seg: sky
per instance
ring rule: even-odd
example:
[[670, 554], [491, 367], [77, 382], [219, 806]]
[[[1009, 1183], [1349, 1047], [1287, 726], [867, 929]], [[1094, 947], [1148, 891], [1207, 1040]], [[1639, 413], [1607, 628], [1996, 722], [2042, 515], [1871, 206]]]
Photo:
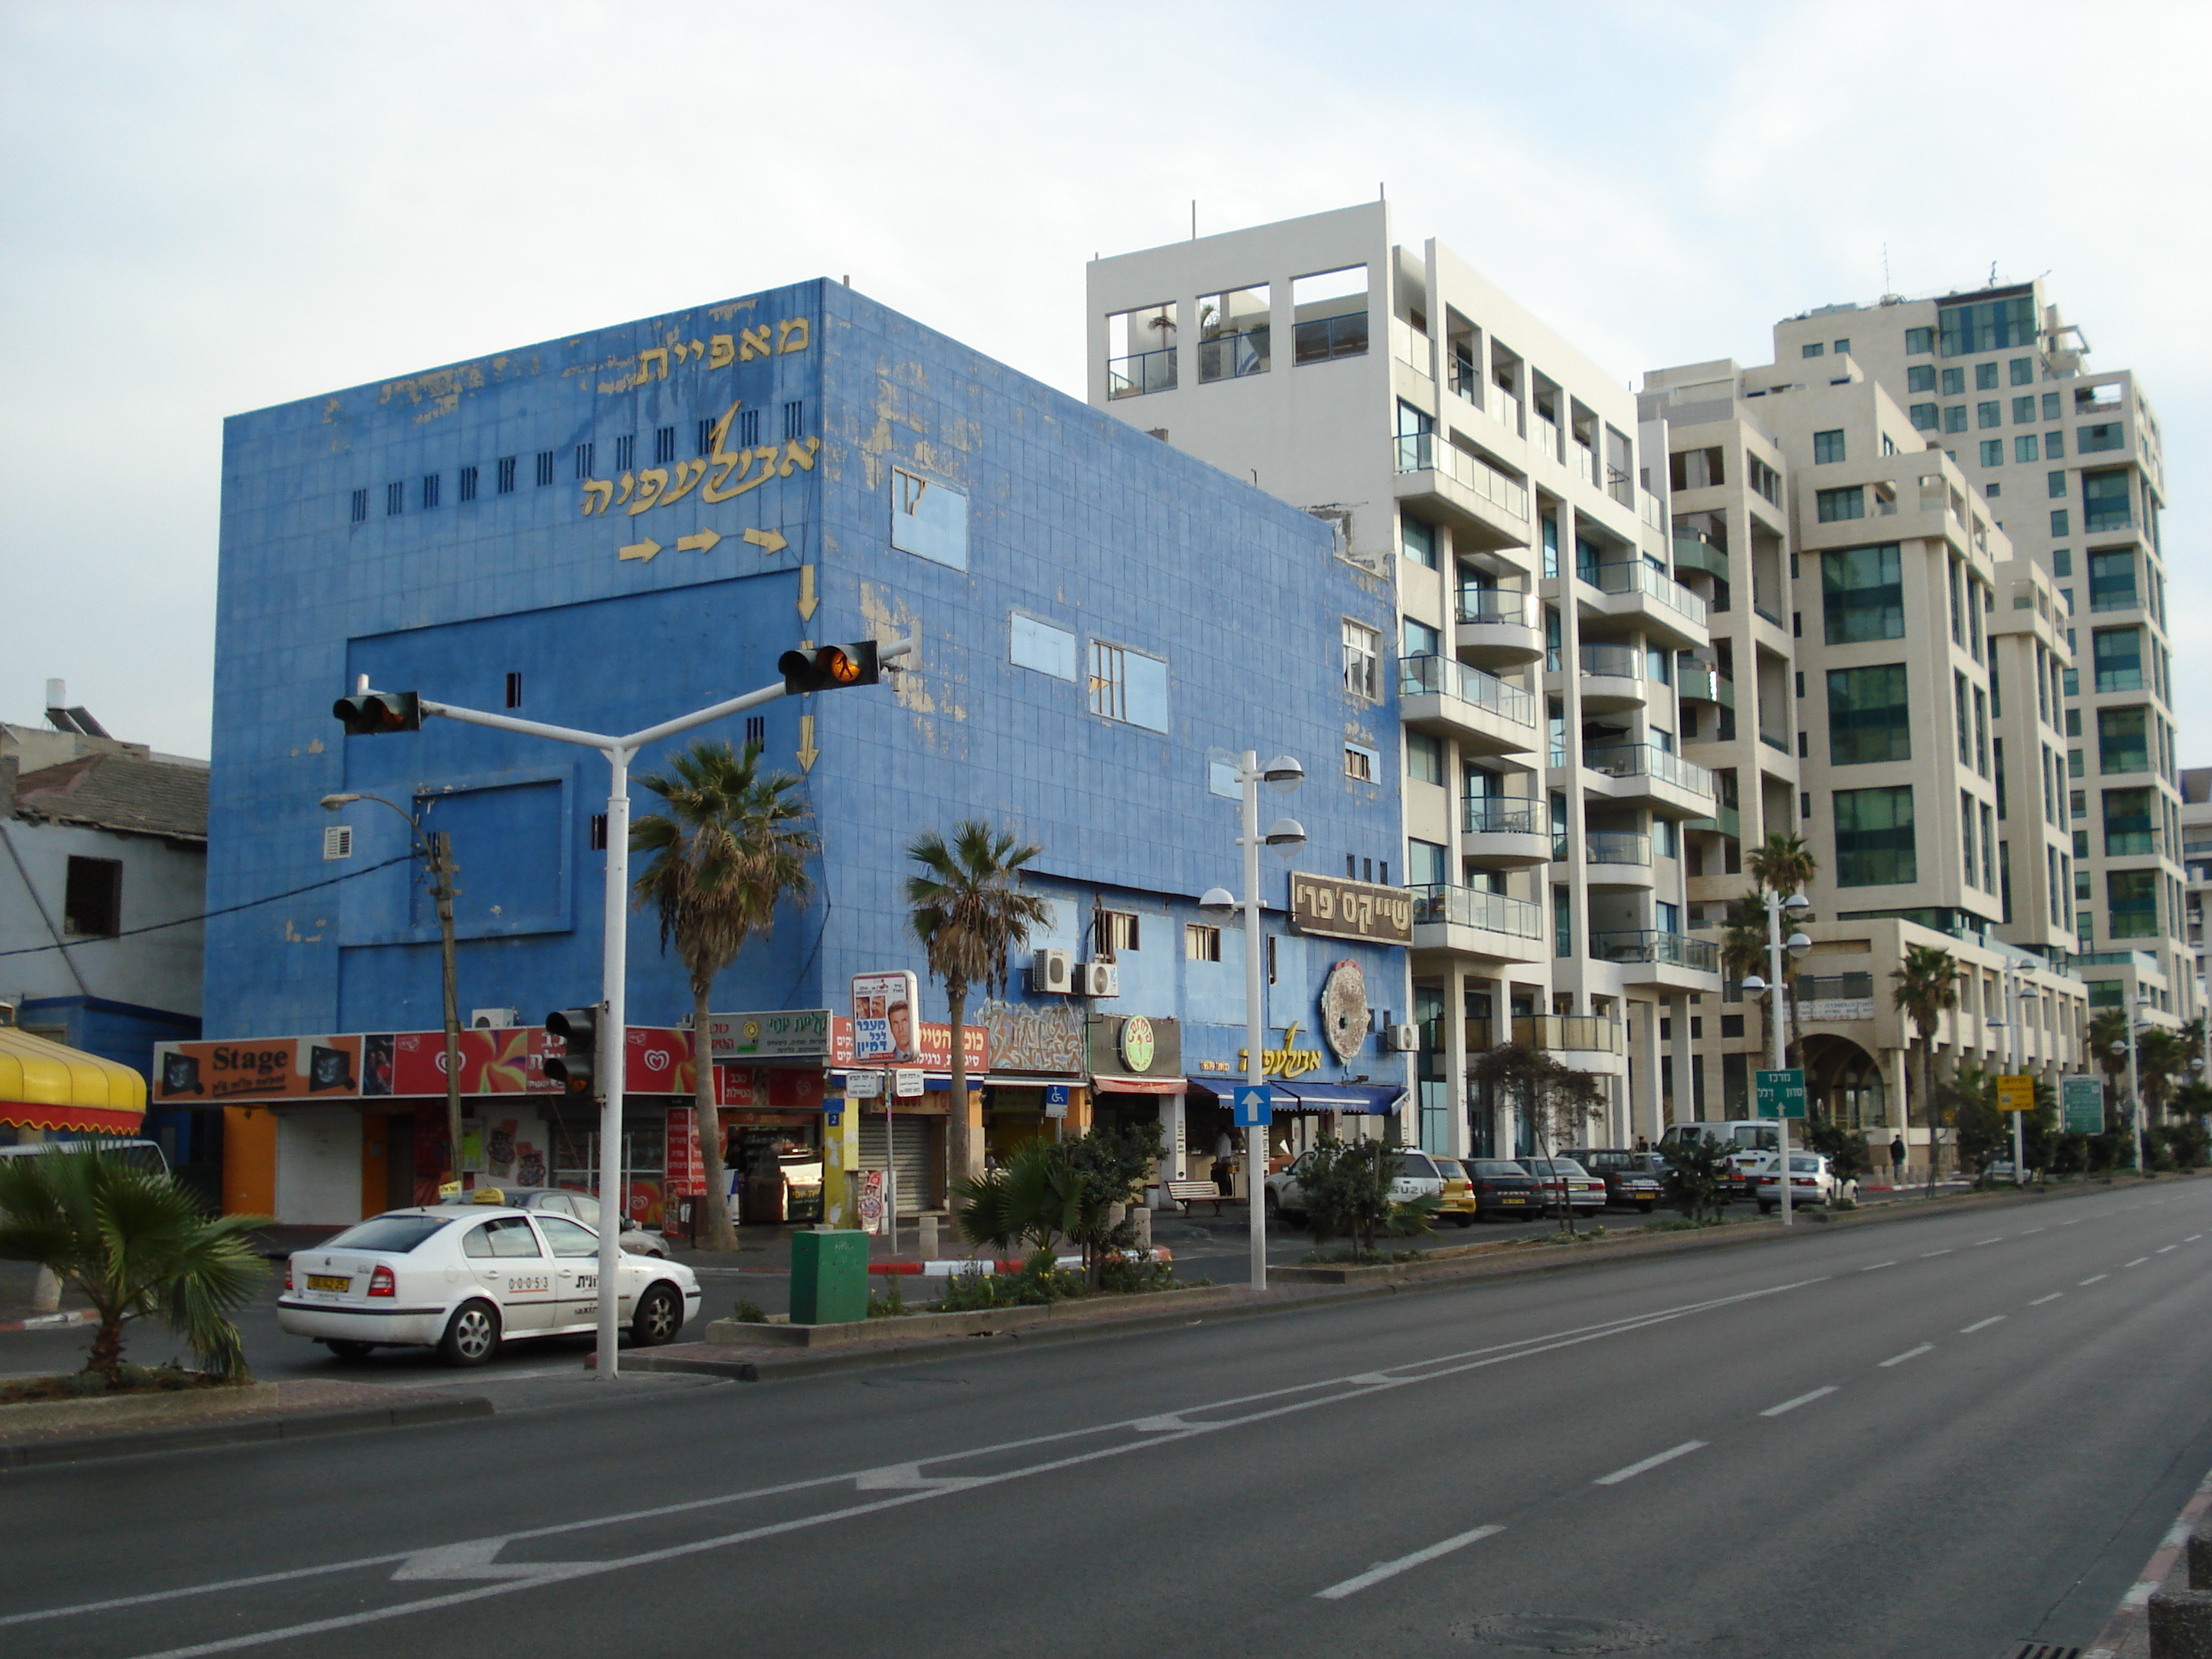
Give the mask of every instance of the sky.
[[1438, 238], [1618, 375], [1715, 357], [1769, 362], [1772, 322], [1818, 305], [2038, 276], [2090, 340], [2092, 369], [2135, 368], [2164, 427], [2169, 496], [2165, 531], [2183, 762], [2212, 764], [2212, 572], [2203, 556], [2212, 416], [2212, 228], [2198, 173], [2212, 119], [2201, 85], [2212, 6], [1972, 3], [1327, 5], [714, 3], [105, 3], [10, 0], [0, 29], [0, 720], [40, 724], [49, 677], [118, 735], [179, 754], [207, 754], [225, 416], [787, 282], [828, 275], [1079, 398], [1085, 261], [1188, 236], [1266, 222], [1389, 195], [1401, 240]]

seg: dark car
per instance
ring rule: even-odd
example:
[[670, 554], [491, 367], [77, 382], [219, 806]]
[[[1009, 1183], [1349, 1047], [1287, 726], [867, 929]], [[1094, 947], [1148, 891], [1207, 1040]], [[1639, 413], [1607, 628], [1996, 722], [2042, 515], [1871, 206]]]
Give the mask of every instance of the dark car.
[[1498, 1159], [1472, 1158], [1461, 1160], [1472, 1187], [1477, 1218], [1540, 1214], [1544, 1207], [1542, 1192], [1537, 1179], [1518, 1163]]
[[1565, 1153], [1604, 1182], [1607, 1206], [1632, 1206], [1647, 1214], [1653, 1211], [1662, 1196], [1662, 1182], [1642, 1161], [1649, 1155], [1628, 1149], [1589, 1148], [1571, 1150]]

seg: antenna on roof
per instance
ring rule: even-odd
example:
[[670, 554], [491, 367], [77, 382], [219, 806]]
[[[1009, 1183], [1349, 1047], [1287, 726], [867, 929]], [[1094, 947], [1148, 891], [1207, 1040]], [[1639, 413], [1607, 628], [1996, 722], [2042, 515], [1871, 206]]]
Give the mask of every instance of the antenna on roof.
[[1988, 282], [1990, 285], [1994, 286], [1997, 281], [1997, 262], [1993, 259], [1991, 264]]
[[1886, 295], [1893, 291], [1892, 283], [1889, 257], [1886, 240], [1882, 245], [1883, 278], [1882, 291]]
[[1197, 219], [1197, 200], [1193, 198], [1190, 204], [1191, 215], [1191, 240], [1194, 241], [1198, 239]]

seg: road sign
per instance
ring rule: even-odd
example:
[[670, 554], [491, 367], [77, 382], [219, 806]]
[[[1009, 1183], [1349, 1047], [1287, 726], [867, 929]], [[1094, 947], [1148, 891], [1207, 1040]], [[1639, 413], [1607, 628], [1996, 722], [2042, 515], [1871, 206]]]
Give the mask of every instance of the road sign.
[[2093, 1076], [2062, 1079], [2060, 1086], [2064, 1133], [2090, 1134], [2100, 1133], [2104, 1127], [2103, 1085]]
[[1063, 1084], [1047, 1085], [1043, 1090], [1045, 1115], [1049, 1119], [1065, 1119], [1069, 1101], [1069, 1086]]
[[1765, 1118], [1804, 1119], [1808, 1115], [1804, 1075], [1801, 1067], [1781, 1070], [1759, 1070], [1755, 1073], [1756, 1116]]
[[924, 1095], [924, 1073], [919, 1068], [900, 1068], [892, 1072], [893, 1092], [897, 1098], [917, 1098]]
[[884, 1075], [878, 1072], [855, 1072], [847, 1074], [844, 1095], [850, 1099], [878, 1098], [884, 1091]]
[[1242, 1127], [1267, 1127], [1272, 1121], [1272, 1086], [1263, 1084], [1256, 1085], [1239, 1085], [1233, 1091], [1233, 1104], [1236, 1124]]
[[2002, 1112], [2029, 1112], [2034, 1109], [2034, 1079], [2029, 1075], [2001, 1074], [1996, 1079], [1997, 1109]]

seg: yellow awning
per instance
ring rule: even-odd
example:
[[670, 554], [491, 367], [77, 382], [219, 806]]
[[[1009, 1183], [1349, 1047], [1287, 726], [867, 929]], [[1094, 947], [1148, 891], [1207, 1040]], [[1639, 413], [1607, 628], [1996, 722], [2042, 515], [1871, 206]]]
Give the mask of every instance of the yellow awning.
[[147, 1080], [131, 1067], [67, 1047], [17, 1028], [0, 1026], [0, 1123], [20, 1128], [58, 1129], [135, 1135], [141, 1130], [147, 1099]]

